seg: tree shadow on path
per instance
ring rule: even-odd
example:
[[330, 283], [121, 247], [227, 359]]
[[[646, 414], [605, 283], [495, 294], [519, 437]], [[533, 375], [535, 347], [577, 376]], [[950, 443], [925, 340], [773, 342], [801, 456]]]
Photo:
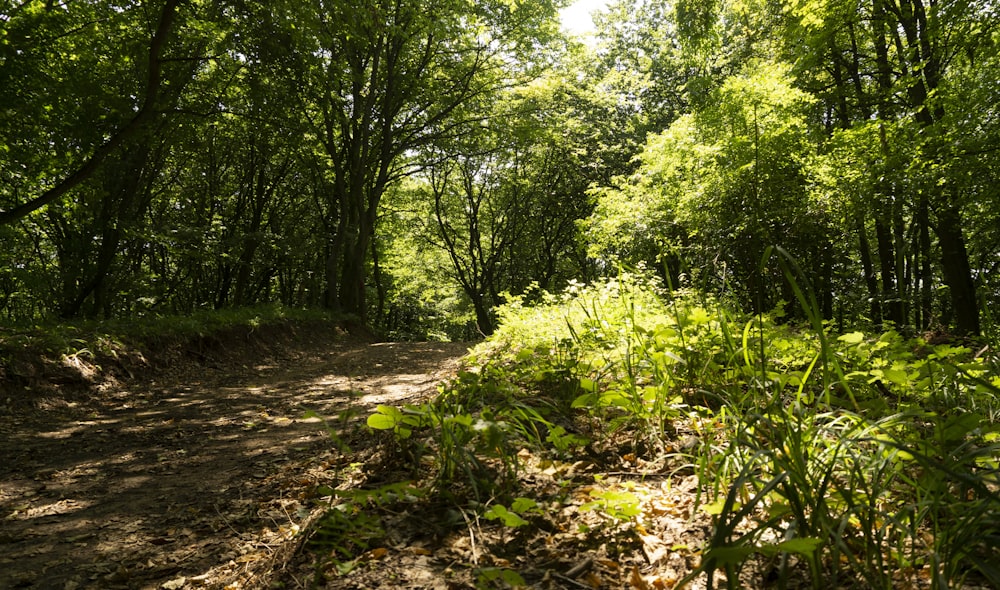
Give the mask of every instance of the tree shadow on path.
[[327, 426], [352, 426], [338, 432], [356, 457], [375, 440], [363, 429], [363, 418], [378, 404], [414, 403], [435, 393], [437, 384], [455, 371], [468, 345], [449, 343], [340, 344], [297, 356], [289, 363], [222, 369], [205, 368], [169, 382], [131, 385], [98, 394], [84, 408], [69, 412], [15, 412], [3, 418], [0, 436], [0, 588], [88, 589], [93, 588], [221, 588], [235, 581], [245, 583], [277, 549], [291, 540], [308, 511], [310, 490], [322, 480], [336, 485], [339, 454]]

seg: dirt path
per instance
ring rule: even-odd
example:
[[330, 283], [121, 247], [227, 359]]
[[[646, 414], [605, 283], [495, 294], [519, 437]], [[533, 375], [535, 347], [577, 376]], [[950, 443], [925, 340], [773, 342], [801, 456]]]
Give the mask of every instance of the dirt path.
[[[41, 413], [10, 411], [0, 417], [0, 587], [72, 590], [115, 588], [158, 589], [258, 587], [266, 583], [264, 572], [293, 541], [294, 533], [309, 513], [309, 496], [318, 484], [335, 485], [345, 472], [338, 463], [342, 458], [326, 427], [352, 425], [342, 430], [342, 442], [352, 447], [354, 460], [373, 440], [360, 426], [378, 403], [400, 404], [426, 397], [456, 366], [467, 347], [459, 344], [388, 344], [344, 344], [298, 357], [293, 366], [260, 365], [235, 372], [207, 369], [179, 381], [115, 389], [85, 404]], [[324, 418], [305, 418], [310, 409]]]

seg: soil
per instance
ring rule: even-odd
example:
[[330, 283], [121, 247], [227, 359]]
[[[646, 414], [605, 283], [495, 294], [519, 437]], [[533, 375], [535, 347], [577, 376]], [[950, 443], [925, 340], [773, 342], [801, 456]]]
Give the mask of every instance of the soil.
[[58, 379], [32, 372], [31, 379], [4, 377], [0, 411], [0, 587], [72, 590], [107, 589], [267, 588], [293, 584], [277, 580], [285, 564], [301, 549], [305, 531], [324, 511], [315, 500], [334, 487], [351, 486], [350, 478], [365, 478], [379, 451], [378, 438], [363, 423], [377, 405], [415, 403], [435, 393], [437, 384], [455, 371], [469, 346], [455, 343], [380, 343], [331, 331], [307, 334], [297, 333], [230, 334], [166, 351], [157, 358], [119, 359], [117, 371], [106, 371], [103, 379], [92, 378], [100, 368], [79, 357], [62, 358]]

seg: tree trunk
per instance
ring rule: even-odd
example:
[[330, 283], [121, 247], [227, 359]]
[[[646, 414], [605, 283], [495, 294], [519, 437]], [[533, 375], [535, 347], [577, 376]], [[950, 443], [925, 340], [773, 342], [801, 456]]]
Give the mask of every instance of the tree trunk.
[[923, 330], [929, 328], [932, 316], [932, 287], [933, 275], [931, 265], [931, 250], [929, 212], [927, 198], [922, 196], [919, 201], [915, 221], [918, 226], [918, 232], [916, 248], [919, 268], [918, 277], [919, 304], [916, 308], [915, 319], [916, 328]]
[[895, 260], [891, 231], [883, 218], [876, 218], [875, 223], [878, 251], [878, 256], [880, 264], [882, 288], [880, 296], [884, 314], [884, 318], [898, 326], [904, 322], [900, 314], [901, 309], [898, 300], [894, 300], [896, 291]]
[[477, 294], [469, 293], [472, 300], [477, 320], [477, 326], [479, 330], [484, 336], [488, 336], [492, 335], [495, 329], [494, 322], [490, 308], [482, 294]]
[[908, 253], [905, 222], [903, 214], [903, 205], [900, 199], [894, 199], [892, 210], [893, 214], [893, 230], [895, 274], [896, 279], [893, 308], [892, 313], [899, 319], [895, 319], [898, 328], [905, 328], [909, 319], [909, 284], [906, 261]]
[[960, 335], [979, 335], [981, 330], [978, 303], [968, 255], [961, 227], [961, 216], [957, 207], [948, 203], [936, 211], [937, 217], [936, 233], [938, 237], [941, 254], [942, 267], [945, 281], [949, 288], [952, 307], [954, 312], [956, 333]]
[[[140, 193], [148, 192], [146, 169], [151, 151], [149, 141], [145, 140], [123, 151], [116, 164], [106, 176], [100, 214], [97, 221], [98, 227], [94, 228], [101, 236], [95, 263], [89, 276], [72, 299], [64, 304], [61, 315], [66, 318], [74, 318], [83, 315], [96, 318], [103, 313], [107, 316], [112, 302], [107, 283], [113, 267], [120, 254], [123, 235], [128, 228], [135, 226], [144, 215], [149, 199], [139, 199]], [[84, 307], [89, 298], [93, 306]], [[87, 270], [83, 268], [81, 275], [86, 276]]]
[[869, 309], [871, 320], [875, 325], [881, 325], [882, 321], [882, 312], [880, 299], [878, 289], [878, 281], [874, 271], [871, 253], [871, 249], [863, 216], [859, 214], [856, 217], [856, 230], [858, 234], [860, 255], [864, 279], [870, 304]]

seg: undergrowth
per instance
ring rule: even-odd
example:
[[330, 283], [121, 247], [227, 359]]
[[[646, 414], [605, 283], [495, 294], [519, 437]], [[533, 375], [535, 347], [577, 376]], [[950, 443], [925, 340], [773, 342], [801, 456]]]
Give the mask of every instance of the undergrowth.
[[332, 319], [328, 311], [291, 308], [278, 305], [265, 305], [252, 307], [209, 310], [183, 315], [151, 316], [140, 318], [101, 320], [72, 320], [7, 326], [0, 328], [0, 348], [31, 347], [41, 351], [67, 353], [86, 346], [100, 351], [114, 342], [125, 340], [129, 341], [152, 342], [161, 339], [187, 338], [206, 335], [225, 329], [239, 327], [254, 328], [281, 321], [298, 321]]
[[21, 380], [45, 379], [46, 372], [59, 367], [78, 368], [87, 366], [87, 373], [100, 374], [104, 369], [125, 359], [133, 359], [128, 364], [142, 363], [151, 354], [160, 354], [174, 346], [192, 346], [199, 341], [222, 337], [229, 330], [239, 330], [251, 335], [260, 330], [283, 323], [316, 322], [337, 322], [338, 318], [323, 310], [308, 310], [269, 305], [255, 307], [205, 311], [187, 315], [152, 316], [128, 320], [78, 320], [0, 327], [0, 380], [14, 382]]
[[[896, 332], [835, 334], [815, 316], [809, 327], [793, 326], [776, 313], [748, 316], [723, 301], [692, 291], [667, 291], [647, 275], [628, 275], [589, 286], [579, 284], [530, 306], [515, 298], [500, 310], [501, 328], [469, 357], [470, 368], [441, 389], [440, 397], [427, 404], [397, 408], [382, 405], [368, 420], [371, 427], [395, 432], [396, 443], [434, 472], [424, 485], [432, 494], [510, 528], [519, 530], [530, 522], [523, 508], [537, 505], [520, 495], [526, 457], [585, 458], [610, 472], [639, 457], [646, 472], [674, 478], [697, 476], [697, 513], [711, 517], [712, 528], [693, 570], [675, 584], [681, 587], [704, 575], [710, 588], [719, 580], [732, 587], [764, 580], [779, 587], [803, 582], [814, 587], [958, 587], [976, 582], [1000, 587], [1000, 425], [1000, 373], [993, 351], [903, 337]], [[634, 529], [645, 500], [625, 489], [594, 489], [587, 508]], [[800, 305], [810, 310], [809, 292], [795, 286]], [[791, 279], [796, 271], [792, 265], [782, 264]]]

